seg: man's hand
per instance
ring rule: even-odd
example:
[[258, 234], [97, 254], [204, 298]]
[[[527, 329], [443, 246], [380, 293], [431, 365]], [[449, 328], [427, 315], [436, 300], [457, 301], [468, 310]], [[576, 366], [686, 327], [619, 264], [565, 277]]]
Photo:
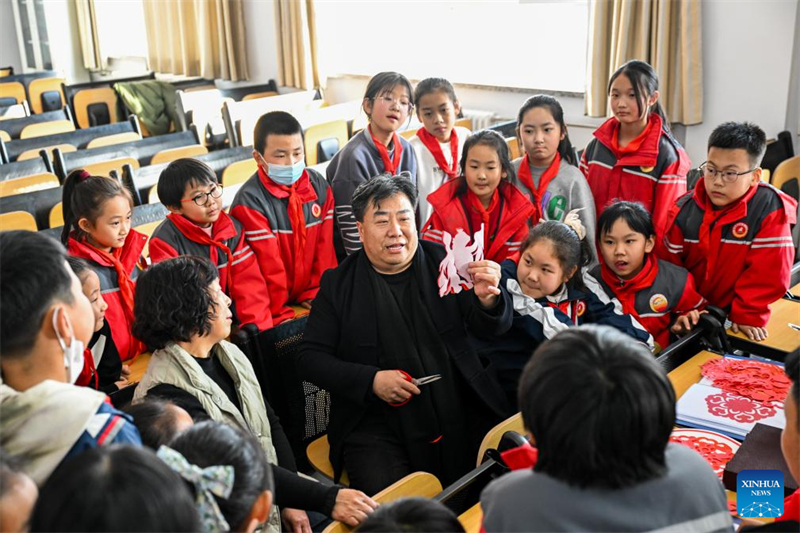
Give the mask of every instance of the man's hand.
[[376, 373], [373, 382], [373, 392], [382, 400], [390, 404], [397, 403], [401, 403], [409, 399], [412, 395], [417, 395], [421, 393], [418, 387], [406, 379], [402, 373], [396, 370], [384, 370]]
[[130, 366], [126, 364], [123, 364], [121, 368], [121, 379], [127, 380], [130, 378], [131, 372]]
[[707, 311], [692, 310], [678, 317], [674, 325], [672, 326], [671, 331], [677, 335], [682, 335], [692, 330], [694, 326], [696, 326], [699, 320], [700, 315], [707, 313]]
[[735, 333], [741, 332], [745, 334], [750, 340], [759, 341], [767, 340], [766, 339], [768, 335], [767, 329], [764, 327], [749, 326], [740, 324], [732, 323], [731, 330]]
[[304, 308], [310, 310], [312, 309], [312, 303], [311, 305], [312, 300], [305, 300], [307, 301], [300, 302], [300, 304], [299, 305]]
[[478, 298], [483, 308], [489, 309], [495, 306], [501, 293], [498, 287], [501, 279], [501, 266], [493, 261], [485, 260], [483, 261], [470, 262], [468, 266], [468, 272], [473, 278], [473, 289], [474, 293]]
[[342, 522], [352, 527], [354, 527], [361, 523], [379, 504], [362, 492], [357, 490], [349, 489], [340, 489], [337, 495], [334, 507], [330, 517], [335, 520]]
[[308, 516], [305, 511], [296, 509], [286, 508], [282, 510], [281, 515], [283, 521], [288, 531], [295, 533], [312, 533], [312, 531]]

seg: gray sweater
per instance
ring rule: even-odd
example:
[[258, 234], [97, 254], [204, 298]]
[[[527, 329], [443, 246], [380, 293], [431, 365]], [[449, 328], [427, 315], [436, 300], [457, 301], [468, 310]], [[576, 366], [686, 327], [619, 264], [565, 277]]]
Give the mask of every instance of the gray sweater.
[[[586, 238], [592, 251], [592, 264], [597, 264], [597, 259], [595, 243], [596, 235], [596, 223], [597, 217], [593, 195], [585, 178], [578, 168], [568, 163], [562, 159], [558, 173], [555, 178], [551, 180], [542, 201], [541, 211], [545, 220], [557, 220], [562, 221], [568, 212], [574, 209], [585, 208], [579, 212], [580, 219], [586, 230]], [[514, 184], [533, 201], [531, 191], [518, 179], [518, 173], [523, 157], [513, 160], [515, 176]], [[530, 166], [534, 186], [538, 186], [541, 175], [545, 172], [545, 168]]]
[[700, 533], [731, 533], [732, 524], [724, 489], [719, 479], [705, 459], [684, 445], [669, 443], [666, 452], [667, 473], [660, 477], [629, 488], [617, 490], [574, 487], [547, 475], [529, 470], [518, 470], [505, 475], [489, 484], [482, 493], [481, 502], [484, 515], [483, 526], [486, 532], [535, 532], [612, 531], [623, 532], [660, 531]]

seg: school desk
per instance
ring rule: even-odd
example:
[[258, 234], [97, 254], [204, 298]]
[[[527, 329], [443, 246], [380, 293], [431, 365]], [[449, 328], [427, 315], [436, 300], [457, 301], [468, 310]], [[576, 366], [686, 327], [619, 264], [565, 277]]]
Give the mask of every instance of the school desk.
[[794, 295], [800, 297], [800, 283], [798, 283], [798, 284], [790, 288], [789, 291], [790, 292]]
[[479, 502], [476, 504], [460, 515], [459, 514], [458, 520], [464, 528], [467, 533], [479, 533], [482, 522], [482, 510]]
[[136, 357], [133, 362], [129, 364], [130, 372], [129, 382], [133, 383], [137, 383], [141, 380], [147, 369], [151, 356], [151, 352], [145, 352]]
[[787, 324], [800, 324], [800, 302], [782, 298], [771, 305], [772, 312], [767, 326], [768, 336], [766, 340], [759, 342], [751, 341], [741, 332], [735, 334], [728, 329], [727, 333], [733, 346], [751, 353], [783, 361], [786, 354], [800, 347], [800, 332], [792, 328]]

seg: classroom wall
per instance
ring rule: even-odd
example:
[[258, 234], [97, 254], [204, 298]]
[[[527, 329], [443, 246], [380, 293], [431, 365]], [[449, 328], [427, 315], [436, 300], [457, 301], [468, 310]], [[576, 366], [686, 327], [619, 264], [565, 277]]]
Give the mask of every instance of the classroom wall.
[[16, 34], [16, 28], [14, 18], [12, 3], [10, 0], [0, 0], [0, 67], [13, 66], [16, 73], [22, 73], [22, 66]]
[[69, 0], [48, 0], [44, 5], [53, 69], [60, 72], [72, 84], [82, 83], [90, 81], [89, 71], [83, 66], [83, 58], [81, 50], [77, 24], [77, 17], [75, 3]]
[[275, 23], [276, 19], [274, 0], [243, 0], [243, 6], [245, 19], [246, 37], [246, 46], [250, 78], [249, 83], [266, 83], [271, 79], [278, 79], [277, 39]]

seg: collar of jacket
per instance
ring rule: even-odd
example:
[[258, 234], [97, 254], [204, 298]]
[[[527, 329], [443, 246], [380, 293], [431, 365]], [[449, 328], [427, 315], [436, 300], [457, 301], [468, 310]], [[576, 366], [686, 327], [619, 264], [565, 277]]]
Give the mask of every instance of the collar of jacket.
[[612, 138], [617, 135], [620, 124], [616, 118], [612, 117], [602, 124], [593, 134], [595, 138], [614, 154], [617, 159], [616, 166], [632, 166], [651, 167], [656, 165], [658, 157], [660, 140], [664, 133], [663, 128], [663, 121], [658, 113], [651, 113], [649, 119], [650, 129], [650, 133], [642, 144], [639, 150], [634, 153], [624, 154], [620, 154], [613, 149], [613, 145]]

